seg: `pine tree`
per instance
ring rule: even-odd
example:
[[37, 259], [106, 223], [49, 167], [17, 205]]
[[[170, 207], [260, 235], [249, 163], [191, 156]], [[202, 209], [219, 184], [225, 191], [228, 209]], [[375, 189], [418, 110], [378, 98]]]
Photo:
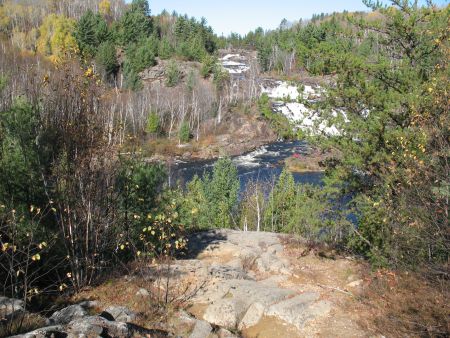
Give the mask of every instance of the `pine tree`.
[[116, 75], [119, 69], [119, 66], [116, 53], [116, 49], [114, 45], [111, 41], [106, 41], [101, 44], [98, 49], [96, 57], [96, 61], [103, 73], [106, 80], [112, 80]]
[[[145, 38], [151, 36], [153, 29], [152, 21], [143, 7], [139, 4], [135, 4], [132, 9], [127, 11], [122, 17], [120, 23], [117, 27], [118, 30], [117, 35], [119, 42], [122, 46], [126, 46], [131, 43], [134, 43]], [[139, 1], [140, 4], [142, 1]]]
[[190, 131], [189, 125], [188, 123], [183, 121], [180, 126], [179, 131], [179, 139], [180, 143], [185, 143], [189, 142], [190, 136], [191, 136]]
[[166, 84], [168, 87], [172, 87], [176, 86], [179, 82], [181, 78], [181, 73], [177, 64], [175, 61], [171, 60], [168, 65], [166, 69]]
[[153, 112], [152, 111], [149, 115], [147, 122], [146, 131], [148, 133], [152, 134], [156, 134], [160, 132], [160, 127], [161, 127], [160, 123], [160, 119], [157, 113]]
[[80, 19], [76, 26], [76, 28], [74, 32], [74, 36], [77, 42], [81, 54], [87, 57], [93, 57], [96, 53], [98, 46], [109, 38], [109, 33], [108, 28], [106, 22], [99, 14], [95, 14], [89, 9]]

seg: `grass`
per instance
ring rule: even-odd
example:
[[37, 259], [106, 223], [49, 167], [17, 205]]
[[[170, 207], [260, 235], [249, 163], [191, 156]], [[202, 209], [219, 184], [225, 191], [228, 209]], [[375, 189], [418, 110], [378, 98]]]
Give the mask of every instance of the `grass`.
[[[389, 270], [383, 270], [373, 271], [367, 262], [353, 258], [349, 260], [344, 257], [337, 255], [335, 260], [324, 259], [321, 252], [333, 249], [318, 245], [305, 249], [308, 243], [290, 238], [287, 242], [287, 253], [296, 259], [299, 265], [299, 269], [295, 271], [295, 279], [293, 283], [304, 287], [318, 283], [335, 287], [352, 293], [355, 297], [349, 297], [342, 293], [335, 293], [336, 303], [342, 305], [342, 321], [350, 317], [365, 332], [370, 332], [372, 336], [399, 337], [450, 337], [450, 281], [443, 278], [434, 280], [425, 272], [421, 271], [413, 272]], [[349, 288], [348, 283], [354, 280], [359, 280], [363, 281], [360, 288]], [[336, 325], [342, 323], [340, 318]], [[335, 333], [336, 336], [346, 336]]]
[[366, 324], [370, 327], [374, 327], [377, 332], [390, 337], [450, 337], [450, 331], [450, 281], [441, 279], [432, 282], [422, 273], [400, 272], [386, 271], [373, 272], [370, 282], [370, 286], [366, 288], [362, 296], [362, 302], [370, 308], [372, 320]]
[[[117, 274], [104, 281], [99, 285], [87, 289], [73, 296], [71, 300], [74, 304], [86, 300], [94, 300], [99, 302], [101, 308], [95, 310], [100, 313], [103, 308], [110, 306], [125, 306], [138, 315], [133, 324], [149, 329], [166, 330], [165, 326], [168, 322], [178, 310], [186, 308], [191, 296], [195, 291], [190, 283], [181, 283], [173, 279], [171, 273], [169, 273], [169, 282], [168, 303], [166, 300], [167, 265], [163, 262], [150, 264], [145, 264], [142, 262], [134, 262], [127, 265], [127, 275], [123, 276], [123, 273]], [[136, 295], [140, 289], [144, 289], [149, 292], [149, 296]]]
[[32, 331], [45, 326], [46, 323], [45, 318], [37, 314], [29, 313], [19, 314], [11, 321], [3, 323], [4, 322], [0, 322], [0, 337], [4, 337], [21, 334]]

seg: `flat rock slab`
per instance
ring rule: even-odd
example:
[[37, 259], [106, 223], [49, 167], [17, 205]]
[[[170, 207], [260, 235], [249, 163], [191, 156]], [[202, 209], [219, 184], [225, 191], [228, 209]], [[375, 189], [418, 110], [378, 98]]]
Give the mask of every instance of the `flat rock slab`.
[[269, 251], [277, 253], [283, 250], [280, 246], [279, 234], [262, 232], [246, 232], [222, 229], [217, 229], [193, 234], [189, 237], [188, 246], [188, 251], [191, 257], [197, 257], [197, 255], [207, 252], [221, 251], [222, 250], [232, 251], [238, 248], [240, 249], [247, 248], [254, 252], [260, 253], [262, 251], [267, 251], [270, 247], [274, 247]]
[[264, 315], [276, 317], [296, 327], [301, 330], [307, 322], [317, 317], [325, 315], [329, 313], [331, 309], [331, 303], [324, 301], [319, 301], [319, 294], [312, 292], [308, 292], [270, 306], [266, 311]]
[[196, 299], [201, 303], [207, 303], [211, 304], [207, 307], [203, 318], [213, 324], [230, 329], [235, 329], [253, 304], [257, 303], [264, 308], [277, 303], [295, 294], [293, 290], [283, 289], [254, 281], [244, 280], [225, 280], [216, 284], [215, 288], [211, 289], [201, 298]]
[[226, 280], [220, 281], [209, 287], [205, 290], [203, 294], [199, 294], [192, 300], [198, 303], [212, 303], [215, 301], [225, 298], [230, 298], [244, 302], [247, 306], [247, 309], [253, 303], [258, 302], [266, 306], [271, 305], [296, 294], [293, 290], [280, 288], [276, 286], [271, 286], [266, 283], [262, 283], [251, 280], [236, 279], [234, 280]]
[[255, 325], [260, 321], [263, 316], [266, 309], [265, 306], [259, 303], [253, 303], [248, 309], [245, 315], [240, 322], [238, 328], [240, 330], [242, 330], [246, 328], [251, 327]]

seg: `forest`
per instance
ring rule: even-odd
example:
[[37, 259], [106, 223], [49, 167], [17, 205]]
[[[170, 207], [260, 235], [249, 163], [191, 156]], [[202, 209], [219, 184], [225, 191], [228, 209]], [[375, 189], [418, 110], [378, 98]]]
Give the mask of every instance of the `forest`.
[[[417, 1], [392, 0], [386, 5], [366, 0], [367, 11], [321, 14], [295, 22], [284, 21], [274, 30], [259, 28], [244, 35], [232, 34], [226, 37], [216, 35], [205, 19], [172, 12], [152, 13], [146, 0], [0, 0], [0, 296], [22, 300], [29, 311], [46, 315], [55, 311], [54, 304], [98, 286], [113, 276], [158, 262], [167, 267], [187, 253], [190, 235], [214, 229], [239, 230], [251, 237], [253, 231], [286, 234], [300, 238], [309, 252], [325, 252], [344, 257], [351, 256], [366, 266], [369, 275], [414, 276], [414, 282], [430, 291], [422, 305], [405, 300], [405, 306], [388, 317], [396, 321], [393, 329], [378, 320], [373, 332], [392, 336], [446, 337], [449, 333], [448, 310], [450, 232], [449, 223], [450, 174], [450, 92], [448, 64], [450, 57], [450, 6], [419, 5]], [[280, 175], [266, 180], [251, 179], [244, 184], [235, 157], [264, 144], [254, 142], [255, 134], [271, 141], [304, 142], [320, 156], [321, 184], [301, 183], [289, 167], [280, 167]], [[309, 132], [275, 109], [284, 102], [286, 108], [298, 104], [317, 113], [316, 123], [340, 131], [330, 135], [320, 130]], [[23, 333], [37, 329], [27, 312], [11, 315], [0, 306], [0, 337]], [[179, 160], [214, 160], [209, 169], [184, 182], [171, 180], [171, 164]], [[282, 81], [300, 93], [298, 98], [287, 96], [277, 99], [261, 91], [265, 82]], [[235, 126], [247, 126], [248, 148], [230, 151], [240, 136], [233, 134]], [[302, 93], [312, 82], [320, 91], [320, 97], [308, 100]], [[159, 311], [169, 311], [167, 292], [165, 299], [157, 299]], [[222, 133], [232, 136], [225, 148], [218, 142]], [[245, 61], [228, 61], [229, 55], [245, 55]], [[226, 66], [246, 67], [244, 72], [231, 73]], [[297, 163], [301, 154], [288, 159]]]

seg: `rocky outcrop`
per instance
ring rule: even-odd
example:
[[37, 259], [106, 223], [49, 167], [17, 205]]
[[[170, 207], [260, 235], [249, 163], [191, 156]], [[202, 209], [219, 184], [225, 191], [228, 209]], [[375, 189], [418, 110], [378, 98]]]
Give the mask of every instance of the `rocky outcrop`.
[[207, 280], [206, 286], [198, 291], [191, 301], [195, 304], [204, 304], [204, 311], [198, 319], [205, 320], [211, 324], [231, 331], [244, 330], [257, 325], [268, 317], [294, 327], [300, 330], [310, 321], [327, 315], [332, 307], [332, 303], [320, 299], [320, 294], [315, 292], [303, 293], [281, 286], [292, 274], [289, 261], [284, 254], [284, 248], [280, 240], [280, 235], [261, 232], [246, 232], [227, 230], [216, 230], [191, 235], [189, 242], [189, 250], [191, 257], [183, 270], [182, 264], [177, 267], [178, 271], [183, 271], [197, 276], [198, 280]]
[[[179, 310], [172, 315], [167, 324], [161, 326], [165, 331], [152, 330], [132, 324], [143, 317], [122, 305], [104, 307], [92, 302], [85, 302], [69, 306], [56, 312], [50, 317], [47, 327], [19, 336], [28, 338], [41, 337], [95, 337], [99, 336], [118, 337], [164, 337], [170, 335], [179, 337], [202, 338], [229, 338], [241, 336], [248, 337], [270, 337], [274, 336], [289, 337], [321, 336], [314, 325], [320, 323], [322, 330], [328, 330], [328, 322], [334, 321], [341, 301], [328, 296], [331, 289], [325, 288], [315, 280], [305, 287], [306, 279], [298, 279], [299, 268], [285, 250], [283, 236], [278, 234], [259, 232], [247, 232], [228, 230], [212, 230], [189, 235], [187, 256], [170, 264], [167, 268], [172, 288], [188, 286], [189, 300], [190, 305], [184, 310]], [[354, 325], [341, 309], [339, 320], [344, 322], [338, 334], [332, 330], [323, 335], [324, 337], [345, 336], [348, 325]], [[147, 289], [133, 289], [132, 295], [147, 302], [150, 295]], [[346, 286], [356, 288], [362, 283], [356, 276], [344, 277]], [[148, 270], [142, 271], [146, 281], [156, 281], [155, 275], [159, 272], [148, 266]], [[354, 327], [351, 336], [364, 337], [364, 333]], [[349, 292], [339, 294], [344, 297], [348, 297]]]
[[54, 312], [52, 316], [49, 319], [49, 324], [52, 325], [61, 325], [68, 324], [72, 321], [77, 319], [82, 318], [88, 315], [87, 309], [83, 306], [78, 304], [74, 305], [72, 305], [65, 308], [61, 310]]
[[49, 318], [47, 327], [41, 328], [21, 335], [13, 336], [16, 338], [33, 338], [56, 337], [132, 337], [143, 337], [147, 336], [156, 337], [165, 337], [168, 335], [165, 331], [145, 329], [129, 322], [136, 319], [136, 314], [131, 311], [127, 308], [122, 306], [112, 306], [107, 308], [99, 315], [89, 315], [88, 309], [92, 302], [84, 302], [79, 304], [71, 305], [56, 312]]

